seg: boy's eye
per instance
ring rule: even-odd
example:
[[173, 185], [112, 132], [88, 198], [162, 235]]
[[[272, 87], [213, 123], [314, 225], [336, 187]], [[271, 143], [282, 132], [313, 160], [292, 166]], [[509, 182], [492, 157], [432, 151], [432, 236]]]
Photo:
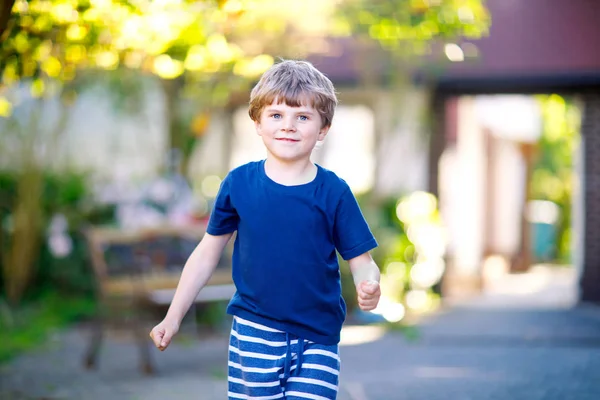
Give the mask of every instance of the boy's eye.
[[273, 114], [272, 117], [272, 118], [277, 119], [281, 118], [281, 115], [276, 113], [277, 114]]
[[298, 117], [300, 121], [307, 121], [308, 119], [308, 117], [303, 115], [302, 115]]

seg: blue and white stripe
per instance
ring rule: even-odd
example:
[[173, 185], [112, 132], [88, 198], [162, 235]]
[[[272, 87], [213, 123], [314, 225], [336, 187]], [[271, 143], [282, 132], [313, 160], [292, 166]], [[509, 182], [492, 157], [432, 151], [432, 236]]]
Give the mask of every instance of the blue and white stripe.
[[340, 363], [337, 345], [321, 345], [272, 328], [234, 316], [230, 339], [228, 368], [229, 372], [229, 399], [256, 399], [260, 400], [281, 399], [293, 400], [298, 399], [328, 400], [337, 398]]

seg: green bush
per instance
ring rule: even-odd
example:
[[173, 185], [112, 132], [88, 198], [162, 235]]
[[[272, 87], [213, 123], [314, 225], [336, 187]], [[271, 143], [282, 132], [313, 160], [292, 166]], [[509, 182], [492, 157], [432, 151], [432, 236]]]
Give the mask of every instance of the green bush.
[[[42, 213], [42, 227], [38, 233], [40, 246], [34, 258], [33, 275], [22, 302], [17, 306], [9, 307], [5, 299], [5, 281], [3, 261], [0, 257], [0, 325], [4, 327], [0, 331], [0, 362], [6, 362], [16, 355], [42, 343], [54, 329], [59, 329], [69, 323], [91, 315], [95, 309], [93, 272], [89, 261], [88, 250], [82, 231], [90, 224], [111, 223], [114, 219], [114, 207], [99, 206], [93, 202], [88, 184], [89, 180], [87, 174], [73, 173], [59, 174], [46, 171], [43, 176], [43, 183], [41, 203]], [[10, 245], [14, 211], [16, 204], [19, 174], [11, 171], [0, 171], [0, 249], [3, 253], [8, 250]], [[58, 214], [63, 215], [67, 222], [66, 232], [73, 243], [69, 253], [59, 257], [53, 254], [48, 243], [48, 230], [52, 217]]]
[[[114, 207], [94, 205], [88, 185], [89, 177], [83, 173], [66, 173], [62, 174], [46, 172], [43, 178], [42, 204], [43, 216], [42, 229], [39, 233], [41, 244], [34, 267], [34, 277], [26, 294], [26, 300], [33, 301], [44, 292], [53, 291], [67, 295], [79, 294], [87, 296], [91, 295], [93, 287], [92, 270], [89, 263], [87, 246], [82, 234], [86, 226], [94, 224], [109, 223], [114, 221]], [[19, 175], [10, 171], [0, 171], [0, 219], [2, 230], [2, 252], [7, 251], [10, 241], [11, 225]], [[52, 215], [63, 214], [68, 223], [67, 232], [72, 241], [71, 253], [59, 259], [53, 255], [48, 244], [48, 230]], [[3, 268], [0, 268], [0, 297], [3, 297], [4, 283]]]

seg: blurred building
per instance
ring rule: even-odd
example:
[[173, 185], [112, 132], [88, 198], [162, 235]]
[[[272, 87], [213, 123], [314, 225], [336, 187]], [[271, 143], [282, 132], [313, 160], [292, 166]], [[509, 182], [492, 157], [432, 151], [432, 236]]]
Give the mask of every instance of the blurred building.
[[[600, 55], [593, 44], [600, 36], [600, 24], [596, 21], [600, 11], [600, 2], [577, 0], [567, 2], [538, 0], [519, 1], [489, 0], [487, 4], [493, 18], [489, 37], [469, 43], [458, 43], [449, 56], [453, 61], [441, 75], [435, 77], [436, 83], [431, 107], [438, 121], [430, 146], [429, 161], [429, 189], [440, 196], [443, 205], [451, 216], [450, 228], [457, 239], [454, 243], [449, 281], [471, 282], [475, 289], [480, 281], [485, 258], [491, 254], [501, 254], [508, 257], [514, 269], [522, 269], [518, 262], [524, 262], [523, 236], [527, 234], [521, 224], [525, 210], [524, 193], [531, 148], [527, 146], [535, 140], [535, 132], [528, 132], [526, 128], [512, 138], [504, 137], [478, 121], [477, 106], [481, 95], [504, 94], [545, 94], [556, 93], [579, 101], [583, 110], [581, 144], [574, 158], [578, 182], [574, 195], [574, 262], [580, 275], [580, 300], [600, 302], [600, 227], [597, 211], [600, 205], [600, 187], [597, 183], [600, 169], [597, 153], [600, 149]], [[522, 115], [505, 110], [504, 123], [508, 131]], [[475, 48], [478, 54], [477, 61], [471, 62], [459, 53]]]

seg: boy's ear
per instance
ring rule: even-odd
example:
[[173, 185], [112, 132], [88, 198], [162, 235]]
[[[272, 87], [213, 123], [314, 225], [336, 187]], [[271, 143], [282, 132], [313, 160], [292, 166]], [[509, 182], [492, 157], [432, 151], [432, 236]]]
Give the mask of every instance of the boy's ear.
[[324, 140], [326, 136], [329, 131], [330, 127], [330, 125], [329, 125], [322, 128], [321, 129], [318, 135], [317, 141], [322, 141]]
[[254, 123], [257, 135], [261, 136], [260, 123], [261, 122], [256, 120], [252, 122], [254, 122]]

